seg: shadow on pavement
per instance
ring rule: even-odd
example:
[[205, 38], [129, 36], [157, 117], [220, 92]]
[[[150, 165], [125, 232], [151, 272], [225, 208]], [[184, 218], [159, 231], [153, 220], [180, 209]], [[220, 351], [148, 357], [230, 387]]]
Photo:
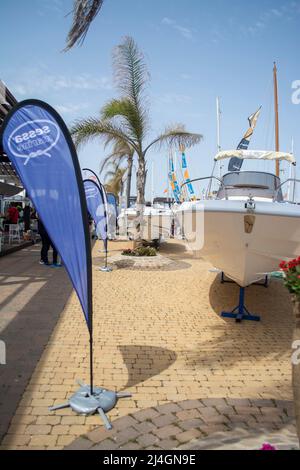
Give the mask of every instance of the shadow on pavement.
[[6, 348], [6, 365], [0, 365], [0, 443], [3, 438], [25, 389], [46, 345], [60, 315], [72, 291], [72, 286], [64, 269], [56, 269], [39, 265], [39, 248], [35, 246], [1, 258], [0, 267], [0, 340], [4, 341]]

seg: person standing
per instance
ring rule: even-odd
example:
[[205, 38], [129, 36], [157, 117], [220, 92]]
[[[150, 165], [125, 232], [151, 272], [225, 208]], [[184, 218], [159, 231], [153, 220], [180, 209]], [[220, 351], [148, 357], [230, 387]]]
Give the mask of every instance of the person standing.
[[17, 224], [18, 222], [19, 216], [19, 212], [17, 208], [15, 207], [14, 203], [11, 203], [8, 210], [6, 215], [6, 219], [5, 223], [8, 224]]
[[25, 205], [23, 213], [24, 226], [24, 230], [26, 233], [29, 229], [30, 231], [30, 207], [28, 203], [27, 205]]
[[40, 218], [38, 218], [38, 233], [40, 234], [42, 243], [41, 254], [40, 264], [48, 266], [50, 266], [49, 260], [48, 259], [48, 252], [50, 248], [51, 246], [53, 250], [53, 263], [51, 266], [55, 267], [61, 267], [61, 265], [58, 261], [58, 255], [57, 251], [52, 242], [47, 232], [45, 227]]

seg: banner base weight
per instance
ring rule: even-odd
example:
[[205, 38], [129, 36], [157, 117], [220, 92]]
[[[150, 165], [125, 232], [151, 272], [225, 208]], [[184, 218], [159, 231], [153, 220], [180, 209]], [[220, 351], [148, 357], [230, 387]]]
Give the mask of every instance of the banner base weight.
[[110, 272], [112, 271], [112, 267], [107, 266], [103, 266], [99, 268], [100, 271], [105, 272]]
[[131, 394], [123, 392], [118, 393], [99, 387], [93, 387], [93, 394], [90, 393], [90, 386], [79, 382], [81, 386], [70, 398], [68, 402], [48, 408], [53, 411], [69, 407], [78, 414], [83, 415], [92, 415], [98, 412], [107, 430], [113, 428], [105, 413], [114, 408], [119, 398], [131, 397]]

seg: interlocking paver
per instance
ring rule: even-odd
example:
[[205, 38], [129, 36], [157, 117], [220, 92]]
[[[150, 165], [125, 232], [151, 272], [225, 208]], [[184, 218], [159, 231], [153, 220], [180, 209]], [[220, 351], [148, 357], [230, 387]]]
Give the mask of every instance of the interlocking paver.
[[[252, 427], [265, 424], [268, 429], [282, 429], [293, 422], [292, 396], [290, 370], [290, 344], [293, 324], [289, 296], [279, 281], [272, 281], [267, 291], [252, 285], [247, 291], [247, 302], [251, 310], [260, 312], [263, 320], [258, 324], [243, 323], [239, 326], [218, 316], [221, 310], [233, 307], [238, 293], [236, 285], [221, 285], [215, 273], [209, 272], [210, 264], [193, 258], [191, 253], [184, 251], [182, 243], [175, 241], [162, 246], [160, 258], [147, 262], [151, 267], [132, 266], [128, 269], [117, 265], [109, 277], [97, 269], [103, 261], [95, 246], [93, 255], [95, 366], [95, 384], [118, 390], [128, 390], [133, 394], [133, 398], [120, 400], [109, 415], [116, 428], [112, 433], [102, 432], [100, 416], [87, 417], [77, 416], [69, 408], [50, 413], [48, 408], [51, 404], [63, 401], [76, 390], [76, 377], [88, 381], [87, 329], [76, 294], [72, 293], [64, 309], [62, 303], [49, 324], [48, 314], [44, 312], [45, 304], [52, 307], [57, 300], [58, 292], [66, 294], [63, 278], [69, 283], [63, 270], [48, 270], [37, 265], [38, 251], [28, 252], [20, 258], [22, 252], [2, 260], [7, 264], [7, 275], [0, 269], [1, 299], [7, 299], [1, 311], [0, 334], [4, 331], [11, 345], [17, 335], [18, 340], [12, 355], [15, 368], [6, 371], [7, 383], [15, 385], [2, 390], [8, 398], [6, 409], [0, 405], [0, 419], [5, 416], [6, 430], [12, 417], [11, 430], [15, 433], [6, 436], [2, 446], [14, 449], [26, 448], [60, 448], [73, 442], [81, 434], [86, 434], [92, 448], [136, 448], [142, 445], [143, 436], [156, 435], [160, 444], [150, 444], [145, 447], [173, 448], [184, 445], [175, 436], [197, 430], [202, 437], [218, 431], [225, 434], [234, 432], [239, 422], [246, 433]], [[38, 341], [35, 362], [28, 367], [21, 356], [32, 347], [32, 334], [27, 322], [36, 322], [37, 315], [45, 334], [43, 340]], [[14, 279], [25, 288], [12, 299], [9, 288], [5, 283]], [[16, 433], [34, 430], [36, 426], [46, 426], [42, 435]], [[109, 244], [117, 252], [126, 245], [118, 242]], [[20, 331], [26, 334], [20, 343]], [[261, 423], [257, 422], [256, 416], [262, 416]], [[274, 400], [278, 400], [278, 416]], [[175, 421], [170, 422], [170, 416], [174, 416]]]

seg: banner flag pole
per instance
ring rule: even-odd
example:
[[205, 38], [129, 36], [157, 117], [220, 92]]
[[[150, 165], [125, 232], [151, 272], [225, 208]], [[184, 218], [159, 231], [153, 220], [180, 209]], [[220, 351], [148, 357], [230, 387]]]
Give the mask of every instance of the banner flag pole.
[[105, 258], [105, 266], [99, 269], [106, 272], [110, 272], [113, 270], [107, 266], [108, 246], [107, 221], [107, 214], [104, 194], [102, 186], [97, 183], [94, 179], [84, 179], [83, 182], [85, 190], [88, 211], [94, 221], [97, 235], [98, 239], [100, 236], [104, 244]]
[[[118, 394], [99, 387], [94, 387], [93, 366], [93, 314], [92, 291], [92, 265], [91, 248], [86, 199], [76, 150], [67, 127], [58, 113], [48, 104], [40, 100], [30, 99], [18, 103], [10, 111], [4, 119], [0, 132], [0, 142], [2, 141], [4, 150], [13, 165], [53, 244], [60, 256], [79, 299], [89, 331], [89, 344], [90, 362], [89, 366], [90, 385], [81, 384], [80, 389], [72, 395], [68, 402], [51, 408], [53, 410], [64, 408], [69, 406], [78, 413], [89, 415], [102, 410], [100, 415], [114, 407], [118, 398], [129, 394]], [[106, 427], [111, 427], [110, 422], [105, 420]]]
[[[106, 233], [105, 237], [102, 236], [104, 246], [105, 258], [105, 265], [99, 268], [100, 271], [107, 272], [111, 272], [112, 268], [108, 266], [108, 233], [107, 235], [108, 229], [108, 203], [105, 189], [96, 173], [92, 170], [88, 168], [81, 169], [85, 181], [89, 180], [97, 184], [99, 190], [103, 201], [104, 212], [104, 216], [106, 221]], [[95, 223], [96, 221], [92, 215]]]

